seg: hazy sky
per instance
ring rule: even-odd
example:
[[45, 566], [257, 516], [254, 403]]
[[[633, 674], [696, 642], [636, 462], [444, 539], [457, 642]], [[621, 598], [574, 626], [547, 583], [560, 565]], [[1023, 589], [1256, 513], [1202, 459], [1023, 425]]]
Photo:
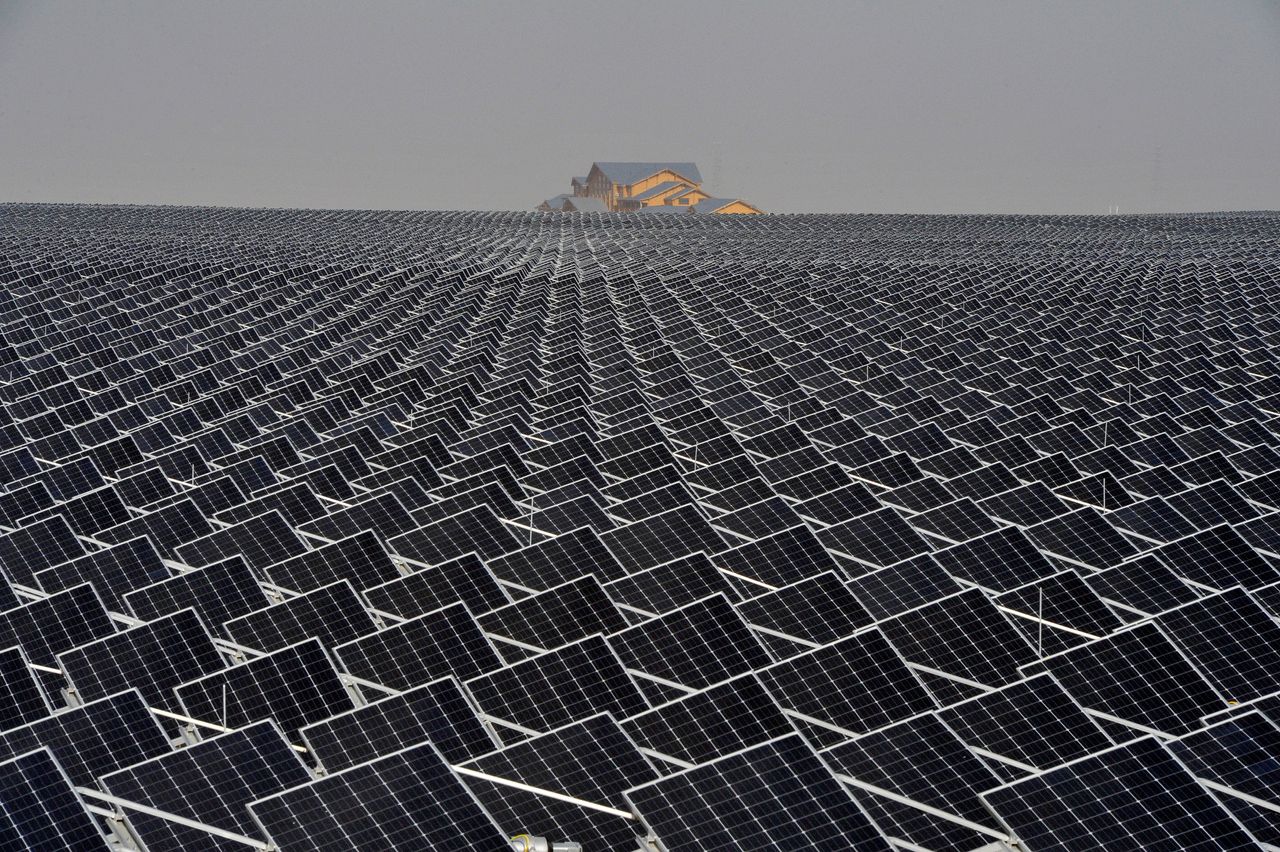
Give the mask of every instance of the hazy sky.
[[1280, 208], [1280, 0], [1061, 0], [767, 2], [510, 0], [506, 2], [181, 0], [0, 0], [0, 200], [192, 203], [216, 205], [527, 210], [598, 160], [696, 160], [713, 194], [742, 197], [770, 211], [1102, 212], [1115, 203], [1124, 211]]

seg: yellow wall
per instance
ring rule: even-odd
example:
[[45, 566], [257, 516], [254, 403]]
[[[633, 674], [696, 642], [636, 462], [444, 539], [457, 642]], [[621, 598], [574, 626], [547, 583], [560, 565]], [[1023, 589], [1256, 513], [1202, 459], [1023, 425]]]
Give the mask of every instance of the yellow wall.
[[674, 181], [689, 183], [686, 178], [670, 170], [663, 170], [643, 180], [628, 186], [613, 184], [593, 166], [592, 171], [588, 176], [588, 195], [603, 199], [610, 210], [619, 210], [619, 199], [632, 197], [664, 182]]
[[[670, 170], [663, 170], [636, 183], [628, 186], [614, 184], [594, 166], [588, 176], [586, 195], [602, 199], [610, 211], [619, 211], [621, 199], [631, 198], [665, 182], [677, 182], [685, 186], [692, 185], [687, 178]], [[719, 214], [758, 214], [762, 211], [742, 201], [736, 201], [715, 212]], [[645, 201], [627, 205], [628, 210], [639, 206], [658, 206], [665, 203], [668, 198], [680, 191], [678, 187]], [[689, 204], [674, 205], [682, 208], [694, 205], [711, 196], [698, 188], [686, 195]]]
[[673, 206], [685, 207], [694, 205], [711, 196], [699, 189], [694, 189], [681, 198], [687, 202], [682, 204], [674, 204]]
[[662, 183], [673, 181], [677, 181], [683, 183], [688, 183], [688, 180], [682, 176], [670, 170], [663, 170], [650, 177], [643, 180], [629, 187], [628, 195], [633, 195], [641, 193]]

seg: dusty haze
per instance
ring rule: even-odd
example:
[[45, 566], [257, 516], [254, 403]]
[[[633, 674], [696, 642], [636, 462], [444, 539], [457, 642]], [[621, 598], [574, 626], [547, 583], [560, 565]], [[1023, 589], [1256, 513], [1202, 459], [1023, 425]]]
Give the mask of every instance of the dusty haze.
[[0, 201], [77, 201], [367, 208], [525, 209], [560, 191], [593, 160], [696, 160], [712, 193], [743, 197], [769, 211], [1080, 212], [1280, 208], [1280, 3], [1261, 0], [1050, 2], [491, 2], [0, 2]]

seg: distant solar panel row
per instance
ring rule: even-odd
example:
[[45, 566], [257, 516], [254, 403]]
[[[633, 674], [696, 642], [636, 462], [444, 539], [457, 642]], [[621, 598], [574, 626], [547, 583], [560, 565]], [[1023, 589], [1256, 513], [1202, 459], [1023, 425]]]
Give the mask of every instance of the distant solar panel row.
[[500, 849], [523, 833], [600, 850], [1079, 850], [1280, 848], [1280, 264], [1280, 217], [1254, 213], [1141, 217], [656, 217], [3, 205], [0, 220], [0, 847], [20, 849]]

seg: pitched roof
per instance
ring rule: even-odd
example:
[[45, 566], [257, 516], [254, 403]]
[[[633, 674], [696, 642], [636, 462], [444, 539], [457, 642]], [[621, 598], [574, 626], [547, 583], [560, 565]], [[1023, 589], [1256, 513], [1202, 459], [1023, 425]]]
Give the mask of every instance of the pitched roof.
[[757, 212], [762, 212], [753, 205], [739, 198], [707, 198], [688, 208], [697, 213], [714, 213], [723, 208], [735, 203], [739, 203], [743, 204]]
[[575, 184], [580, 185], [586, 185], [589, 179], [585, 176], [575, 176], [571, 178], [571, 185]]
[[580, 196], [569, 196], [564, 200], [562, 209], [566, 212], [609, 212], [607, 206], [603, 200], [596, 198]]
[[565, 199], [573, 196], [566, 194], [559, 194], [546, 199], [537, 206], [541, 207], [544, 205], [553, 210], [560, 210]]
[[601, 171], [613, 182], [624, 185], [632, 185], [663, 170], [670, 170], [695, 183], [702, 183], [702, 178], [696, 164], [691, 162], [596, 162], [592, 165]]
[[670, 202], [688, 195], [695, 192], [704, 192], [699, 187], [689, 186], [680, 191], [676, 192], [669, 196], [663, 200]]
[[631, 197], [631, 200], [642, 201], [670, 191], [676, 187], [688, 186], [678, 181], [668, 181], [659, 184], [641, 193]]
[[739, 201], [739, 199], [731, 198], [706, 198], [691, 207], [694, 212], [701, 213], [713, 213], [717, 210]]

